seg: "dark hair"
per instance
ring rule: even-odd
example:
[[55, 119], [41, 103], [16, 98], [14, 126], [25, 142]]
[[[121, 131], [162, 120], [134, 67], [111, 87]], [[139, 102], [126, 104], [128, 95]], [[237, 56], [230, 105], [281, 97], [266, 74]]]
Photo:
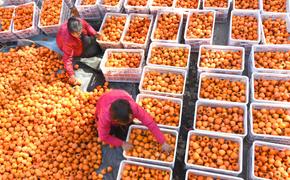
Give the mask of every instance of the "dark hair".
[[82, 28], [82, 24], [80, 20], [78, 18], [74, 17], [70, 17], [68, 20], [67, 27], [69, 32], [72, 33], [77, 32], [81, 32]]
[[117, 120], [123, 123], [128, 123], [130, 119], [130, 114], [132, 114], [132, 110], [128, 101], [126, 100], [120, 99], [115, 101], [114, 101], [111, 106], [110, 109], [111, 118], [114, 120]]

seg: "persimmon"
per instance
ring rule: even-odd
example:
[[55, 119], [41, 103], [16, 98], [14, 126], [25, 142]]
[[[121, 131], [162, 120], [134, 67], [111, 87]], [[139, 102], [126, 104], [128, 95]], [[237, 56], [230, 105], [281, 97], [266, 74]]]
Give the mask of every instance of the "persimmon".
[[259, 9], [259, 0], [234, 0], [235, 2], [235, 9], [255, 9], [253, 10]]
[[287, 0], [262, 0], [263, 4], [263, 10], [267, 12], [278, 12], [285, 13], [288, 11], [286, 10], [287, 4]]
[[154, 34], [154, 39], [159, 40], [177, 40], [178, 36], [179, 26], [180, 25], [182, 16], [178, 15], [180, 14], [164, 12], [160, 14], [156, 20], [157, 21], [157, 25], [155, 31], [153, 32]]
[[276, 69], [285, 70], [290, 70], [290, 50], [288, 51], [270, 51], [258, 52], [254, 52], [254, 64], [256, 68]]
[[10, 7], [0, 7], [0, 23], [1, 27], [0, 28], [0, 32], [6, 31], [10, 30], [12, 17], [13, 17], [14, 8]]
[[232, 18], [232, 37], [233, 39], [244, 40], [250, 40], [255, 41], [253, 40], [258, 40], [258, 32], [259, 34], [258, 27], [258, 23], [259, 23], [257, 18], [253, 16], [245, 16], [233, 15]]
[[42, 26], [46, 26], [57, 25], [60, 23], [61, 16], [62, 2], [64, 1], [60, 0], [44, 0], [43, 3], [42, 9], [41, 10], [40, 19], [40, 23]]
[[82, 0], [81, 3], [81, 5], [95, 5], [97, 0]]
[[20, 5], [15, 8], [15, 15], [13, 19], [14, 19], [13, 24], [14, 22], [14, 30], [22, 30], [27, 29], [31, 27], [32, 27], [33, 23], [34, 9], [34, 4], [23, 4], [25, 5]]
[[178, 8], [184, 8], [193, 9], [197, 9], [199, 4], [198, 5], [199, 1], [200, 0], [177, 0], [176, 3], [175, 7]]
[[105, 65], [107, 67], [124, 68], [136, 68], [140, 67], [141, 59], [142, 57], [140, 53], [136, 53], [130, 52], [131, 53], [123, 52], [112, 52], [108, 54], [108, 58]]
[[228, 5], [228, 0], [205, 0], [204, 6], [207, 7], [213, 7], [226, 8]]
[[213, 12], [202, 13], [194, 12], [195, 13], [191, 14], [189, 18], [190, 18], [189, 23], [187, 29], [186, 38], [190, 39], [197, 38], [210, 38], [212, 35], [213, 28], [214, 16]]
[[270, 18], [265, 18], [263, 21], [263, 28], [264, 34], [266, 41], [265, 43], [270, 44], [290, 44], [290, 34], [287, 29], [287, 24], [285, 20], [281, 18], [274, 18], [276, 19]]

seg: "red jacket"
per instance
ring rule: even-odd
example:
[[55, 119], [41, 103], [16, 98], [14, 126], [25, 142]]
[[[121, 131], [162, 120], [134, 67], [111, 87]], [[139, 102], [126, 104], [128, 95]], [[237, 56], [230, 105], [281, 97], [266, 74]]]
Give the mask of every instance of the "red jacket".
[[[77, 57], [82, 55], [83, 49], [82, 42], [80, 38], [76, 38], [71, 35], [68, 30], [67, 25], [67, 20], [65, 23], [61, 25], [60, 29], [58, 31], [56, 39], [57, 44], [60, 50], [62, 50], [64, 54], [63, 55], [62, 59], [64, 63], [64, 66], [70, 76], [74, 75], [74, 73], [72, 63], [73, 57]], [[82, 33], [84, 35], [95, 36], [97, 32], [84, 20], [80, 19], [83, 26]]]
[[123, 99], [128, 101], [130, 104], [133, 114], [133, 118], [135, 118], [139, 119], [142, 123], [143, 124], [148, 127], [159, 143], [163, 144], [165, 142], [165, 138], [153, 119], [145, 110], [136, 103], [128, 93], [122, 90], [112, 90], [99, 98], [96, 108], [96, 122], [98, 126], [98, 133], [101, 140], [108, 144], [112, 145], [116, 147], [121, 146], [123, 142], [122, 140], [114, 136], [110, 135], [110, 130], [112, 125], [116, 125], [118, 124], [113, 124], [110, 117], [110, 110], [111, 104], [115, 101], [119, 99]]

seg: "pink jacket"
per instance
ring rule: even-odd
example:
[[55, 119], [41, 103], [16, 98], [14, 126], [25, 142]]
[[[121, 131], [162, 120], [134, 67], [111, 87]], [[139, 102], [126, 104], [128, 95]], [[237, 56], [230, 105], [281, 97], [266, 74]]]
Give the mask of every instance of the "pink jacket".
[[96, 122], [98, 126], [98, 133], [101, 140], [108, 144], [112, 145], [116, 147], [121, 146], [123, 142], [122, 140], [116, 137], [109, 134], [112, 125], [116, 125], [118, 124], [113, 124], [110, 117], [110, 110], [111, 104], [115, 101], [119, 99], [123, 99], [128, 101], [130, 104], [133, 113], [133, 117], [139, 119], [142, 123], [143, 124], [148, 127], [159, 143], [163, 144], [165, 142], [165, 138], [161, 131], [160, 131], [152, 117], [141, 107], [137, 104], [127, 92], [122, 90], [112, 90], [99, 98], [96, 108]]

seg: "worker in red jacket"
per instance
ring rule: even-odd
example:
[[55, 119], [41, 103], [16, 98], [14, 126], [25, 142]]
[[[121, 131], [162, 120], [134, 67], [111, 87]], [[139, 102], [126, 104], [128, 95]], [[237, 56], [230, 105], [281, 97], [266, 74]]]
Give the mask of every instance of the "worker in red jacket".
[[136, 103], [128, 93], [122, 90], [111, 90], [110, 92], [106, 93], [100, 97], [96, 106], [96, 122], [98, 130], [98, 135], [102, 141], [115, 147], [122, 147], [126, 151], [132, 149], [132, 144], [126, 142], [126, 138], [128, 131], [130, 125], [133, 124], [133, 119], [135, 118], [141, 121], [143, 125], [147, 126], [154, 136], [159, 143], [162, 144], [162, 150], [168, 153], [173, 149], [169, 144], [167, 144], [164, 136], [160, 130], [151, 116], [141, 107]]
[[69, 83], [73, 85], [80, 85], [80, 82], [75, 78], [73, 68], [73, 58], [76, 57], [88, 58], [96, 56], [101, 53], [101, 49], [96, 41], [96, 37], [98, 37], [99, 33], [95, 31], [93, 27], [88, 24], [85, 20], [75, 17], [70, 17], [68, 21], [62, 24], [57, 34], [56, 41], [59, 48], [63, 53], [62, 59], [64, 63], [64, 67], [69, 75]]

